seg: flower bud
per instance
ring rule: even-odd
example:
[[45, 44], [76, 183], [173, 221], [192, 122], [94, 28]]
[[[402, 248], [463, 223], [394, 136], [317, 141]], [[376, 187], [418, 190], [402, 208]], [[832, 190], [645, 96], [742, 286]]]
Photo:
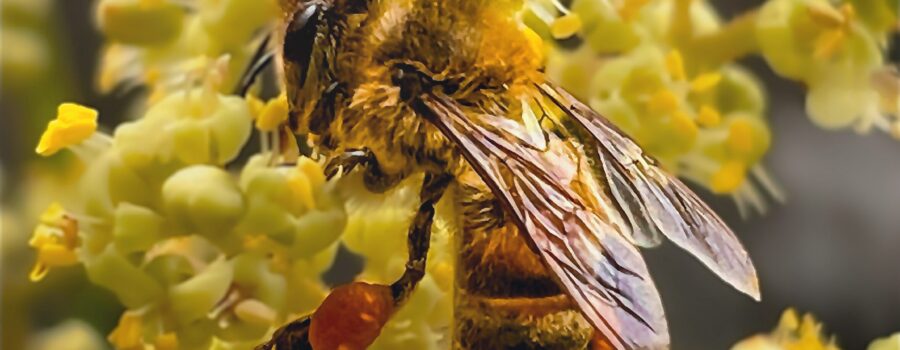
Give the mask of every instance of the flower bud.
[[162, 196], [167, 215], [171, 219], [186, 231], [215, 236], [221, 236], [227, 234], [241, 218], [244, 210], [244, 203], [243, 196], [235, 182], [229, 174], [220, 168], [203, 165], [195, 165], [183, 169], [177, 172], [164, 182], [162, 189]]
[[172, 311], [178, 324], [187, 325], [206, 316], [226, 294], [232, 282], [233, 272], [231, 263], [221, 259], [212, 263], [196, 275], [189, 279], [170, 288], [169, 295]]
[[155, 244], [162, 238], [162, 218], [149, 209], [125, 202], [118, 204], [115, 214], [115, 225], [113, 228], [113, 234], [116, 247], [119, 251], [125, 254], [136, 252], [146, 251]]

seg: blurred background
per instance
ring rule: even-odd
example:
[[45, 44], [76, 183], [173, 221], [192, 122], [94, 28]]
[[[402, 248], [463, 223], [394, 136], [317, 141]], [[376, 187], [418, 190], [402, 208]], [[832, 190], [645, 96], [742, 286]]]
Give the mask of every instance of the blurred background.
[[[761, 279], [762, 303], [756, 303], [725, 285], [688, 255], [670, 244], [644, 253], [663, 297], [676, 349], [724, 349], [750, 335], [771, 330], [786, 307], [814, 313], [845, 349], [861, 349], [873, 339], [900, 330], [900, 143], [881, 132], [860, 136], [851, 131], [831, 132], [813, 126], [804, 114], [802, 87], [775, 77], [759, 59], [744, 62], [763, 79], [770, 96], [769, 113], [773, 137], [772, 149], [764, 162], [788, 195], [786, 203], [773, 205], [768, 213], [741, 219], [732, 200], [699, 191], [739, 234], [757, 266]], [[87, 282], [81, 267], [61, 269], [37, 284], [27, 281], [35, 253], [27, 246], [35, 216], [49, 204], [54, 195], [69, 188], [66, 175], [78, 169], [66, 155], [40, 160], [32, 151], [46, 123], [53, 118], [58, 102], [75, 101], [101, 109], [101, 128], [110, 130], [126, 113], [130, 96], [96, 94], [94, 79], [102, 39], [93, 22], [91, 0], [2, 0], [2, 92], [0, 96], [0, 162], [2, 251], [2, 348], [20, 349], [35, 345], [34, 334], [72, 318], [83, 319], [102, 335], [111, 332], [122, 309], [109, 293]], [[759, 0], [728, 0], [717, 5], [726, 17], [759, 4]], [[356, 263], [347, 258], [346, 268], [353, 269]]]

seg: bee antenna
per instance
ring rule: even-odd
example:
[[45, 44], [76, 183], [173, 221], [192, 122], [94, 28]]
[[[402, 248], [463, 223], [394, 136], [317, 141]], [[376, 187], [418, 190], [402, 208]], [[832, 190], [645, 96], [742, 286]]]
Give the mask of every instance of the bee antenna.
[[274, 55], [269, 49], [268, 45], [271, 38], [271, 34], [266, 34], [266, 35], [258, 47], [251, 60], [251, 64], [246, 68], [242, 75], [238, 85], [235, 90], [235, 94], [241, 96], [245, 96], [261, 74], [272, 62]]

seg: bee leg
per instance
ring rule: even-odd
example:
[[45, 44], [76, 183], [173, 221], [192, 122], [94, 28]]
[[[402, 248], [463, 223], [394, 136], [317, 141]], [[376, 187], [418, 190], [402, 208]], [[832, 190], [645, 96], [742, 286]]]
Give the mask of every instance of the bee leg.
[[272, 62], [274, 58], [274, 53], [269, 50], [268, 44], [272, 35], [268, 33], [262, 41], [251, 59], [251, 65], [248, 66], [242, 75], [238, 85], [235, 90], [235, 94], [241, 96], [245, 96], [261, 74]]
[[[453, 178], [447, 174], [427, 174], [420, 192], [420, 206], [408, 234], [408, 243], [409, 255], [404, 273], [397, 281], [390, 285], [393, 302], [396, 308], [407, 301], [418, 283], [424, 276], [431, 235], [431, 229], [435, 211], [434, 205], [440, 200]], [[291, 322], [276, 330], [269, 341], [254, 348], [258, 350], [312, 350], [309, 334], [312, 321], [310, 315]]]
[[440, 199], [452, 180], [452, 176], [445, 174], [437, 175], [428, 173], [423, 184], [420, 195], [420, 206], [409, 230], [408, 237], [408, 258], [404, 273], [399, 279], [390, 286], [394, 300], [395, 305], [401, 305], [406, 301], [420, 280], [424, 277], [428, 250], [430, 245], [431, 229], [435, 212], [434, 206]]
[[377, 193], [381, 193], [391, 188], [401, 181], [405, 176], [401, 174], [386, 174], [381, 168], [376, 157], [368, 148], [348, 150], [340, 154], [333, 158], [329, 159], [325, 167], [325, 173], [327, 178], [331, 179], [339, 173], [346, 175], [357, 166], [364, 165], [365, 167], [363, 182], [368, 190]]
[[305, 316], [289, 323], [276, 330], [269, 341], [256, 347], [255, 350], [312, 350], [309, 340], [309, 330], [311, 323], [311, 316]]

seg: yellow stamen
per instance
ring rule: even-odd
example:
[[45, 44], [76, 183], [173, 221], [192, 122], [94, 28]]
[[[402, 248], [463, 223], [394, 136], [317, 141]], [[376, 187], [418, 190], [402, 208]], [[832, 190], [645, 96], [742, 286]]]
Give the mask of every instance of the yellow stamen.
[[710, 185], [712, 191], [718, 194], [732, 193], [743, 184], [746, 174], [746, 167], [741, 161], [729, 161], [724, 164], [712, 177]]
[[693, 92], [700, 93], [705, 92], [717, 86], [722, 79], [722, 75], [718, 73], [706, 73], [698, 76], [691, 81], [691, 89]]
[[847, 25], [851, 21], [856, 17], [855, 9], [852, 4], [846, 3], [838, 9], [829, 4], [812, 3], [807, 8], [810, 18], [819, 25], [828, 28], [833, 28]]
[[256, 120], [256, 127], [263, 131], [276, 131], [279, 126], [287, 119], [289, 112], [289, 107], [286, 95], [283, 94], [278, 97], [269, 101], [260, 112]]
[[679, 98], [671, 90], [661, 90], [654, 94], [648, 103], [648, 107], [651, 113], [662, 113], [660, 114], [673, 113], [679, 106]]
[[684, 62], [683, 57], [678, 50], [673, 50], [665, 57], [665, 62], [666, 68], [670, 76], [674, 79], [680, 81], [686, 80], [686, 72], [684, 66]]
[[44, 212], [40, 216], [40, 222], [49, 225], [53, 225], [59, 223], [61, 218], [65, 217], [65, 210], [60, 203], [56, 202], [52, 202]]
[[52, 267], [58, 267], [74, 265], [78, 262], [78, 257], [75, 251], [78, 245], [77, 233], [78, 229], [77, 221], [66, 215], [64, 209], [57, 203], [52, 203], [40, 217], [41, 223], [36, 227], [28, 245], [37, 250], [37, 257], [34, 266], [28, 278], [33, 282], [43, 279]]
[[795, 309], [789, 308], [783, 312], [778, 325], [777, 329], [790, 330], [796, 330], [799, 326], [799, 318], [797, 313]]
[[46, 276], [49, 271], [49, 266], [43, 264], [37, 261], [29, 274], [29, 280], [32, 282], [36, 282], [42, 280]]
[[752, 152], [755, 143], [753, 139], [754, 134], [753, 131], [753, 127], [750, 122], [742, 119], [740, 119], [735, 121], [731, 124], [727, 141], [727, 145], [730, 151], [739, 154], [747, 154]]
[[256, 120], [260, 116], [266, 105], [267, 104], [252, 93], [245, 97], [246, 101], [251, 112], [252, 117]]
[[108, 341], [117, 349], [143, 349], [142, 339], [143, 327], [143, 323], [142, 316], [134, 312], [125, 312], [121, 317], [117, 326], [107, 337]]
[[40, 247], [38, 253], [38, 261], [49, 267], [74, 265], [78, 262], [78, 258], [74, 251], [69, 249], [63, 245], [59, 244], [47, 244]]
[[819, 35], [816, 39], [814, 46], [814, 57], [820, 59], [827, 59], [833, 57], [836, 52], [842, 47], [846, 39], [846, 32], [842, 29], [835, 29], [831, 30], [828, 30]]
[[707, 105], [703, 105], [700, 109], [697, 119], [698, 124], [704, 127], [713, 127], [719, 125], [721, 122], [721, 115], [719, 111], [713, 107]]
[[179, 350], [179, 344], [178, 339], [176, 334], [171, 332], [159, 335], [154, 342], [155, 350]]
[[49, 156], [54, 154], [64, 148], [80, 143], [90, 137], [96, 131], [98, 113], [96, 110], [73, 103], [64, 103], [58, 106], [58, 113], [56, 119], [50, 122], [42, 135], [36, 150], [37, 153], [43, 156]]
[[582, 24], [581, 18], [577, 14], [571, 13], [558, 18], [550, 26], [552, 36], [557, 39], [563, 39], [571, 37], [581, 30]]
[[625, 0], [618, 10], [620, 17], [626, 21], [630, 21], [634, 19], [640, 11], [650, 0]]
[[696, 124], [690, 115], [682, 111], [676, 111], [672, 116], [672, 121], [674, 129], [679, 136], [687, 140], [693, 140], [696, 136], [698, 132], [698, 129]]
[[829, 4], [812, 3], [807, 7], [807, 11], [811, 19], [817, 24], [824, 27], [836, 27], [844, 24], [844, 19], [842, 15], [839, 11]]
[[837, 9], [830, 5], [810, 5], [807, 9], [812, 20], [822, 27], [822, 31], [815, 40], [813, 53], [815, 58], [822, 59], [827, 59], [833, 57], [836, 52], [844, 45], [850, 33], [852, 23], [856, 16], [855, 9], [852, 4], [847, 3]]

